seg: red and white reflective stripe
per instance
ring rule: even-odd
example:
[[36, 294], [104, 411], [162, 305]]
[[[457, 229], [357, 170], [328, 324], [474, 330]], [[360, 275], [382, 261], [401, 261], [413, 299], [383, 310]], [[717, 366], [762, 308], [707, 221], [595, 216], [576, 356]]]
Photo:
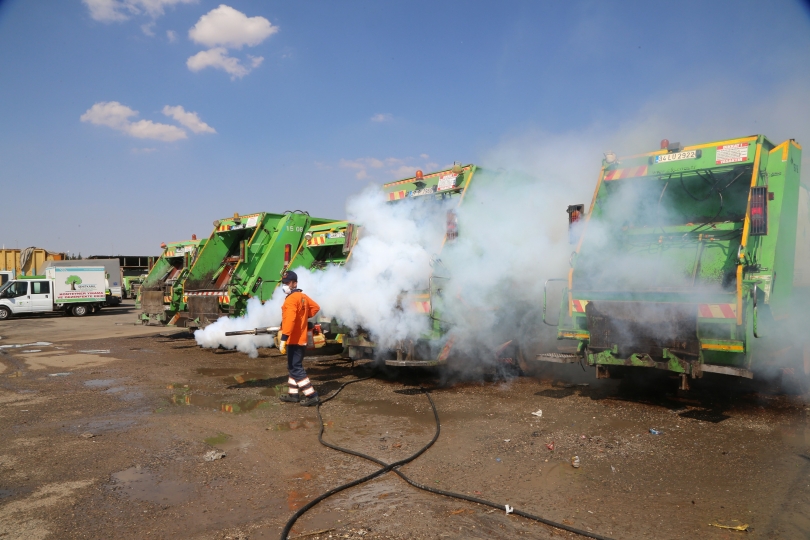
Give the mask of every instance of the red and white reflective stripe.
[[297, 383], [300, 388], [302, 388], [308, 385], [311, 385], [311, 383], [308, 377], [298, 382]]
[[417, 311], [421, 313], [430, 313], [431, 305], [430, 306], [430, 301], [418, 301], [414, 303]]
[[586, 305], [590, 302], [587, 300], [579, 300], [575, 299], [573, 300], [572, 301], [572, 308], [574, 312], [583, 313], [585, 312], [585, 309]]
[[303, 390], [303, 392], [305, 396], [309, 396], [315, 393], [315, 392], [314, 388], [310, 385], [309, 387]]
[[613, 170], [606, 173], [603, 180], [607, 181], [616, 180], [634, 177], [638, 177], [647, 175], [647, 165], [634, 167]]
[[326, 235], [319, 235], [321, 236], [316, 236], [312, 238], [306, 242], [307, 246], [315, 246], [324, 244], [326, 241]]
[[298, 388], [293, 386], [289, 386], [288, 391], [289, 394], [298, 394], [299, 392]]
[[726, 303], [720, 304], [699, 304], [699, 317], [702, 318], [729, 319], [736, 319], [736, 314], [737, 308], [736, 304]]
[[288, 378], [288, 385], [292, 386], [296, 386], [297, 384], [297, 383], [293, 378], [289, 377]]
[[402, 199], [406, 197], [407, 193], [407, 191], [403, 190], [399, 191], [393, 192], [388, 193], [388, 200], [391, 201]]
[[185, 293], [188, 296], [227, 296], [227, 293], [222, 291], [206, 291], [196, 292], [190, 291]]
[[229, 296], [225, 295], [221, 296], [220, 296], [218, 300], [219, 303], [230, 303], [230, 299]]

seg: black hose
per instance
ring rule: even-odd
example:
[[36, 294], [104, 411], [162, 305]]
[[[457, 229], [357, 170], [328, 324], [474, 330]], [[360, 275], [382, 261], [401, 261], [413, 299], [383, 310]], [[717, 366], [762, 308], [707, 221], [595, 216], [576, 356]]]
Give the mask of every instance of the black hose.
[[[506, 506], [462, 494], [441, 490], [415, 482], [398, 469], [400, 467], [416, 459], [429, 449], [439, 438], [441, 426], [436, 406], [429, 392], [424, 388], [419, 387], [428, 399], [433, 412], [436, 424], [436, 430], [433, 437], [427, 444], [414, 454], [399, 461], [388, 464], [369, 455], [329, 443], [323, 440], [324, 425], [320, 410], [321, 405], [333, 399], [348, 385], [369, 379], [373, 377], [365, 377], [344, 383], [331, 395], [321, 400], [316, 409], [319, 425], [318, 441], [323, 445], [334, 450], [365, 459], [380, 465], [383, 468], [361, 478], [334, 488], [317, 497], [301, 508], [288, 520], [281, 534], [281, 540], [287, 540], [293, 526], [301, 516], [320, 502], [331, 496], [344, 490], [366, 482], [388, 472], [393, 472], [409, 484], [419, 489], [448, 497], [475, 503], [506, 511]], [[606, 537], [527, 513], [517, 509], [510, 509], [510, 513], [545, 524], [552, 527], [597, 540], [611, 540]]]

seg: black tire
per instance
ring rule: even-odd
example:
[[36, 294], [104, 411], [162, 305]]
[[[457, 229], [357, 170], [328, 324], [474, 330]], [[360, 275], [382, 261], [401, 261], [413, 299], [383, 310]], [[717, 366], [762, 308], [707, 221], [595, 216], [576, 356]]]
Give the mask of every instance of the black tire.
[[87, 315], [90, 311], [89, 307], [85, 304], [78, 304], [71, 307], [71, 311], [72, 315], [80, 317]]
[[7, 308], [8, 307], [0, 306], [0, 321], [9, 319], [11, 316], [11, 310]]

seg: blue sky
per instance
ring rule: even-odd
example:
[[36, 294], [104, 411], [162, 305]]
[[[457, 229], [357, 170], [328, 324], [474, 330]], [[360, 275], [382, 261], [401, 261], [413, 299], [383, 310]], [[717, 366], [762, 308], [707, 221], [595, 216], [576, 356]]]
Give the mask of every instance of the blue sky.
[[570, 186], [574, 198], [590, 190], [604, 149], [634, 152], [653, 150], [662, 137], [691, 143], [762, 132], [775, 139], [793, 138], [810, 145], [810, 11], [797, 0], [706, 2], [417, 2], [306, 2], [147, 0], [9, 0], [0, 2], [0, 175], [6, 195], [0, 217], [0, 240], [7, 247], [37, 246], [61, 252], [157, 254], [160, 242], [209, 235], [214, 220], [234, 213], [304, 209], [317, 216], [343, 218], [346, 197], [368, 186], [411, 175], [416, 168], [433, 169], [458, 161], [526, 169]]

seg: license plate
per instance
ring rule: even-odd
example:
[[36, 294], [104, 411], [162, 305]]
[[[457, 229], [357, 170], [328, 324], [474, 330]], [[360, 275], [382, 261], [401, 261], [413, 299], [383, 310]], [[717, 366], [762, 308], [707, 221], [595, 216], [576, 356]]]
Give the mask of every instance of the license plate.
[[691, 150], [689, 151], [659, 155], [655, 157], [655, 162], [659, 163], [682, 160], [687, 159], [697, 159], [697, 154], [696, 150]]

